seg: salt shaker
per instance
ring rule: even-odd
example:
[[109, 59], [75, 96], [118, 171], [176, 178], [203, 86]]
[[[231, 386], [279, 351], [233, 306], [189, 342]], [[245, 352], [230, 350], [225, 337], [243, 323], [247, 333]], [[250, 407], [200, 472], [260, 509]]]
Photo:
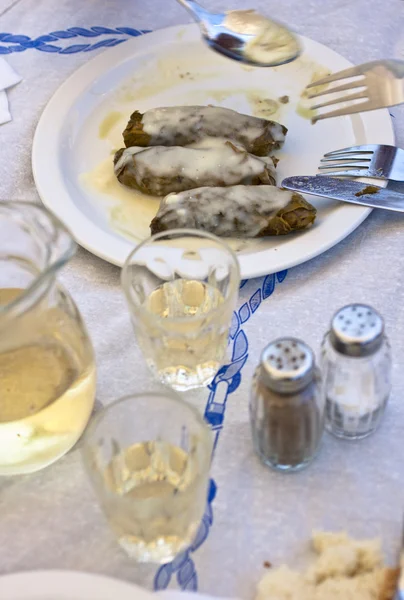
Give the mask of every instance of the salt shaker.
[[361, 439], [371, 434], [379, 425], [383, 415], [391, 389], [391, 377], [392, 363], [389, 343], [384, 333], [384, 322], [379, 313], [370, 306], [359, 304], [353, 304], [341, 308], [333, 317], [330, 330], [324, 338], [322, 348], [322, 367], [324, 380], [326, 401], [326, 428], [337, 437], [349, 439]]
[[277, 470], [288, 471], [298, 470], [306, 466], [314, 457], [318, 449], [324, 426], [324, 404], [319, 371], [316, 366], [313, 352], [304, 342], [293, 338], [284, 338], [273, 341], [262, 351], [261, 360], [254, 374], [250, 402], [250, 417], [254, 447], [261, 460], [267, 465]]

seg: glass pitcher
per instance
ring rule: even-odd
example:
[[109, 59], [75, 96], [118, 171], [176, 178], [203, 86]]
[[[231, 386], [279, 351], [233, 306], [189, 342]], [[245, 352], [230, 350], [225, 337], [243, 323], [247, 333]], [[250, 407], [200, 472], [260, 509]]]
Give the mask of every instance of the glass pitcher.
[[93, 349], [87, 332], [76, 306], [64, 288], [57, 283], [56, 274], [75, 253], [76, 245], [63, 225], [44, 209], [36, 205], [20, 202], [0, 202], [0, 476], [34, 472], [50, 464], [66, 453], [78, 440], [88, 422], [94, 404], [96, 379]]

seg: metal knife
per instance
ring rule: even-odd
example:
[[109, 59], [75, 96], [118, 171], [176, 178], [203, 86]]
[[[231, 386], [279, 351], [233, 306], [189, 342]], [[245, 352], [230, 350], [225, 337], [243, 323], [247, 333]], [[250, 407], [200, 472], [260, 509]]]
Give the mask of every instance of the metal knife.
[[300, 176], [288, 177], [282, 181], [281, 187], [290, 190], [311, 195], [320, 196], [354, 204], [400, 212], [404, 212], [404, 194], [392, 191], [362, 182], [319, 175], [320, 176]]

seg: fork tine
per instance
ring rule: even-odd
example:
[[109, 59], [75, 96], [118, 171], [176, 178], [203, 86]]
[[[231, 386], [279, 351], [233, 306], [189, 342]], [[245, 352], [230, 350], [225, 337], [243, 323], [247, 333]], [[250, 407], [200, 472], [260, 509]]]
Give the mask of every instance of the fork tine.
[[365, 78], [359, 80], [355, 80], [349, 83], [332, 88], [327, 88], [317, 93], [308, 95], [308, 99], [313, 99], [326, 94], [341, 92], [347, 90], [363, 87], [366, 87], [365, 82]]
[[320, 162], [325, 163], [332, 163], [338, 165], [338, 161], [354, 161], [358, 162], [369, 163], [371, 160], [371, 158], [363, 158], [362, 156], [358, 156], [358, 157], [354, 154], [348, 154], [342, 155], [343, 154], [335, 156], [329, 157], [325, 157], [320, 160]]
[[347, 78], [357, 76], [362, 74], [360, 67], [353, 67], [346, 69], [330, 75], [311, 83], [305, 87], [309, 88], [315, 87], [317, 86]]
[[361, 153], [359, 152], [368, 153], [373, 153], [377, 146], [378, 145], [371, 144], [373, 145], [362, 145], [349, 147], [329, 152], [325, 154], [324, 153], [324, 157], [333, 156], [337, 155], [341, 153]]
[[[326, 171], [324, 172], [320, 172], [316, 175], [321, 176], [336, 176], [336, 177], [340, 176], [345, 177], [345, 176], [356, 177], [362, 177], [367, 173], [360, 169], [349, 169], [351, 170], [339, 171], [334, 171], [330, 172]], [[381, 178], [379, 179], [385, 179], [383, 178], [385, 177]]]
[[349, 115], [360, 112], [364, 110], [370, 110], [374, 107], [371, 102], [367, 100], [358, 104], [349, 106], [350, 107], [341, 108], [325, 113], [313, 116], [311, 120], [312, 124], [314, 124], [318, 121], [339, 116]]
[[319, 165], [321, 166], [317, 167], [321, 170], [336, 168], [343, 168], [347, 169], [352, 168], [363, 169], [368, 170], [368, 165], [359, 164], [355, 163], [344, 163], [340, 164]]
[[315, 105], [311, 107], [312, 110], [316, 110], [322, 108], [336, 104], [340, 104], [341, 102], [345, 102], [354, 100], [358, 99], [367, 98], [368, 96], [366, 91], [362, 91], [364, 92], [356, 93], [352, 94], [344, 97], [335, 99], [325, 102], [321, 104]]

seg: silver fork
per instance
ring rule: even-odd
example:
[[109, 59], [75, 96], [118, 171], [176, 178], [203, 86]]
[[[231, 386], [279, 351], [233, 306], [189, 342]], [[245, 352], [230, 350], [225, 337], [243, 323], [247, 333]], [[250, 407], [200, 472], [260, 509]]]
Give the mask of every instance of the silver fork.
[[371, 177], [385, 180], [404, 181], [404, 150], [390, 145], [376, 145], [363, 145], [350, 147], [326, 153], [321, 161], [320, 170], [324, 171], [323, 175], [332, 176]]
[[[332, 111], [316, 115], [312, 119], [313, 123], [323, 119], [393, 106], [404, 102], [404, 61], [391, 59], [374, 61], [343, 70], [339, 72], [323, 78], [308, 85], [306, 89], [310, 89], [319, 86], [327, 85], [325, 89], [309, 94], [310, 99], [318, 98], [327, 94], [343, 92], [354, 90], [353, 94], [340, 94], [331, 100], [314, 105], [312, 111], [347, 102], [352, 102], [347, 106], [343, 106]], [[343, 84], [331, 87], [327, 84], [346, 79], [350, 80]]]

